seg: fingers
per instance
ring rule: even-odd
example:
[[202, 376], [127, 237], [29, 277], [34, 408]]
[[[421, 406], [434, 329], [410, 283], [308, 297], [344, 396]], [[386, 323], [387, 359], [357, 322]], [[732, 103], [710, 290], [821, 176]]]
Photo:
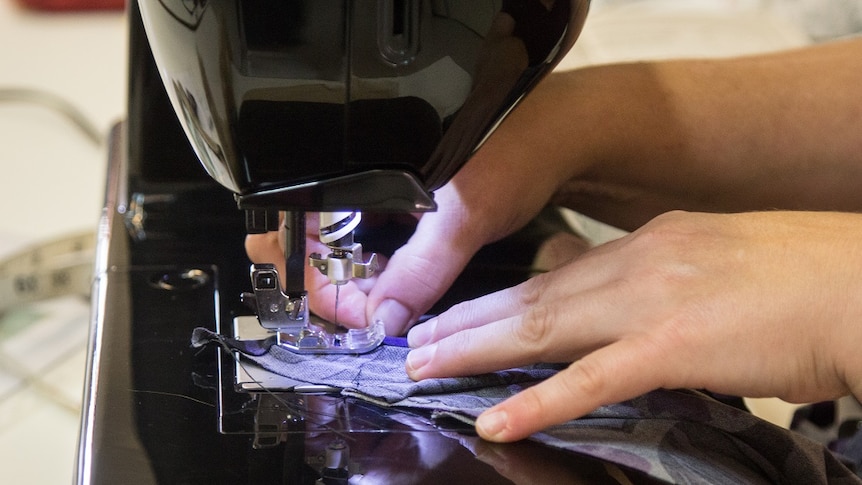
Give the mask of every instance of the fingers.
[[668, 379], [673, 373], [673, 366], [655, 339], [639, 334], [620, 338], [616, 334], [621, 330], [613, 323], [626, 316], [609, 308], [590, 304], [599, 299], [599, 289], [585, 292], [578, 303], [571, 301], [538, 309], [530, 309], [521, 314], [457, 332], [434, 343], [411, 351], [406, 362], [407, 373], [414, 379], [477, 374], [539, 362], [576, 362], [550, 379], [526, 390], [484, 413], [477, 422], [477, 430], [484, 439], [504, 442], [518, 440], [549, 426], [579, 417], [602, 405], [632, 398], [667, 384], [675, 384], [676, 379]]
[[248, 234], [245, 240], [245, 248], [250, 260], [256, 263], [270, 263], [275, 265], [280, 274], [283, 274], [285, 266], [284, 256], [278, 238], [278, 233], [273, 231], [262, 234]]
[[[312, 268], [306, 268], [304, 275], [305, 287], [308, 291], [309, 308], [322, 318], [349, 328], [364, 328], [367, 324], [365, 310], [367, 303], [367, 293], [375, 278], [364, 280], [354, 279], [339, 288], [332, 284], [326, 276]], [[285, 275], [285, 262], [283, 246], [280, 232], [272, 231], [262, 234], [247, 235], [245, 243], [246, 251], [250, 259], [256, 263], [274, 263], [280, 274]], [[306, 238], [306, 255], [315, 252], [327, 255], [330, 251], [326, 245], [320, 242], [317, 236], [318, 229], [317, 214], [310, 213], [307, 217]], [[338, 307], [336, 312], [336, 291], [338, 295]], [[381, 265], [385, 265], [385, 259], [380, 257]]]
[[[680, 369], [661, 359], [668, 353], [661, 351], [663, 340], [654, 338], [647, 332], [632, 331], [631, 321], [660, 313], [649, 302], [661, 301], [648, 292], [632, 306], [619, 305], [620, 298], [630, 300], [631, 284], [627, 279], [614, 278], [614, 270], [603, 272], [609, 265], [599, 251], [587, 261], [577, 261], [557, 271], [540, 276], [516, 287], [459, 305], [415, 329], [410, 336], [411, 344], [423, 345], [408, 354], [406, 369], [412, 379], [479, 374], [539, 362], [576, 362], [556, 376], [521, 393], [484, 414], [477, 423], [477, 429], [484, 438], [496, 441], [518, 440], [549, 426], [581, 416], [602, 405], [635, 397], [670, 382], [674, 384], [685, 379], [684, 375], [673, 375]], [[643, 313], [631, 312], [632, 308], [639, 308]]]
[[[537, 306], [533, 311], [538, 312], [555, 305], [560, 306], [564, 300], [570, 300], [573, 294], [590, 291], [610, 285], [620, 265], [619, 258], [607, 257], [613, 247], [618, 246], [620, 242], [614, 241], [580, 256], [577, 260], [571, 262], [563, 269], [534, 277], [514, 287], [496, 292], [474, 300], [459, 303], [437, 317], [412, 328], [408, 336], [408, 344], [414, 348], [424, 346], [465, 330], [520, 314], [532, 307]], [[600, 306], [590, 312], [605, 312], [598, 315], [607, 321], [608, 310], [601, 306], [601, 299], [586, 300], [582, 296], [574, 301], [585, 308], [580, 309], [583, 313], [591, 306]], [[561, 271], [566, 271], [569, 276], [562, 281]]]
[[[590, 354], [549, 379], [527, 389], [486, 411], [477, 419], [476, 430], [483, 439], [496, 442], [508, 442], [523, 439], [550, 426], [580, 417], [603, 405], [619, 402], [636, 397], [661, 386], [656, 376], [664, 374], [657, 370], [655, 361], [662, 357], [650, 351], [651, 347], [634, 340], [622, 340]], [[643, 362], [652, 362], [649, 367], [644, 367]]]
[[441, 211], [423, 215], [414, 233], [407, 243], [396, 251], [390, 259], [369, 294], [367, 313], [369, 321], [382, 321], [388, 335], [400, 335], [433, 305], [451, 285], [484, 241], [473, 235], [465, 237], [461, 230], [465, 227], [454, 213]]
[[484, 245], [508, 235], [523, 226], [543, 208], [561, 180], [552, 170], [544, 171], [535, 184], [524, 185], [524, 177], [532, 175], [536, 171], [522, 164], [513, 163], [507, 150], [491, 150], [485, 145], [481, 156], [476, 155], [445, 185], [435, 192], [438, 210], [423, 215], [413, 235], [408, 242], [393, 255], [388, 265], [369, 295], [368, 319], [383, 321], [388, 334], [401, 334], [440, 299], [463, 270], [472, 256]]
[[408, 332], [408, 344], [413, 348], [424, 346], [456, 333], [481, 325], [479, 322], [489, 322], [498, 321], [518, 314], [523, 308], [518, 295], [518, 287], [496, 292], [481, 298], [460, 303], [440, 315], [414, 327]]
[[[554, 298], [528, 306], [518, 306], [518, 314], [498, 320], [471, 319], [467, 315], [460, 330], [450, 333], [451, 328], [442, 328], [447, 322], [449, 311], [420, 326], [417, 330], [427, 325], [437, 330], [435, 337], [445, 335], [438, 340], [412, 350], [407, 356], [406, 369], [411, 378], [418, 380], [436, 377], [473, 375], [540, 362], [552, 363], [571, 362], [602, 346], [612, 343], [627, 331], [626, 324], [632, 316], [606, 296], [618, 291], [618, 285], [608, 285], [564, 298]], [[496, 294], [474, 301], [476, 305], [493, 307], [500, 295]], [[518, 294], [517, 287], [500, 293]], [[518, 296], [512, 296], [517, 302]]]
[[440, 245], [429, 245], [413, 239], [395, 253], [387, 266], [386, 271], [382, 272], [369, 295], [369, 321], [383, 321], [388, 335], [400, 335], [433, 305], [451, 285], [469, 260], [469, 256], [454, 250], [441, 252]]
[[425, 346], [465, 330], [480, 327], [489, 322], [497, 322], [521, 314], [530, 306], [547, 300], [540, 295], [545, 295], [545, 291], [553, 292], [553, 286], [546, 283], [554, 277], [547, 275], [540, 275], [512, 288], [498, 291], [480, 298], [460, 303], [434, 318], [412, 328], [408, 334], [408, 344], [413, 348]]
[[[481, 437], [495, 441], [518, 440], [546, 427], [581, 416], [602, 405], [626, 400], [658, 388], [703, 388], [728, 394], [761, 396], [773, 395], [793, 400], [825, 400], [847, 392], [848, 378], [827, 355], [837, 347], [828, 327], [846, 317], [846, 306], [812, 304], [810, 281], [798, 275], [828, 274], [829, 278], [816, 288], [828, 287], [840, 275], [843, 287], [854, 287], [858, 273], [842, 271], [847, 261], [833, 259], [836, 235], [805, 229], [826, 215], [795, 216], [803, 219], [789, 226], [780, 214], [769, 213], [722, 216], [674, 214], [661, 218], [628, 236], [591, 252], [569, 264], [516, 287], [454, 307], [410, 334], [411, 344], [420, 345], [407, 355], [406, 370], [413, 379], [477, 374], [537, 362], [574, 362], [569, 368], [485, 412], [476, 423]], [[808, 238], [798, 242], [775, 236], [789, 233]], [[845, 330], [835, 336], [854, 334]]]

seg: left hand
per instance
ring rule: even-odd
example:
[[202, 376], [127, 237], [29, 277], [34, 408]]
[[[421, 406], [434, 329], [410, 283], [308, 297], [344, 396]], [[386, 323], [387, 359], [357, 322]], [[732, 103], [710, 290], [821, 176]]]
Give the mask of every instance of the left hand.
[[862, 398], [862, 295], [862, 216], [842, 213], [764, 212], [724, 215], [675, 212], [660, 216], [632, 234], [591, 251], [563, 267], [506, 290], [458, 305], [410, 331], [409, 340], [414, 349], [407, 358], [407, 371], [413, 379], [477, 374], [539, 362], [573, 362], [568, 368], [485, 412], [476, 422], [479, 435], [493, 441], [516, 441], [551, 425], [583, 416], [600, 406], [629, 399], [658, 388], [692, 388], [745, 396], [775, 396], [798, 403], [837, 397], [851, 392]]

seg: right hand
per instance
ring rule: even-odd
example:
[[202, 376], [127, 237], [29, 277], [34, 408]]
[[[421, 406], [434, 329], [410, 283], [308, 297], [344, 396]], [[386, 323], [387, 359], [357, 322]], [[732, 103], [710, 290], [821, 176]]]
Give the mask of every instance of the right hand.
[[767, 211], [731, 214], [673, 212], [664, 214], [627, 236], [598, 247], [557, 270], [542, 274], [520, 285], [458, 305], [412, 330], [406, 366], [411, 379], [422, 379], [474, 375], [541, 362], [572, 364], [551, 378], [525, 390], [484, 412], [477, 420], [477, 432], [488, 441], [515, 441], [550, 426], [583, 416], [602, 405], [620, 402], [659, 388], [705, 389], [721, 394], [755, 397], [778, 397], [791, 402], [816, 402], [850, 394], [862, 397], [862, 365], [857, 346], [862, 337], [862, 304], [859, 299], [862, 262], [862, 215], [833, 212]]

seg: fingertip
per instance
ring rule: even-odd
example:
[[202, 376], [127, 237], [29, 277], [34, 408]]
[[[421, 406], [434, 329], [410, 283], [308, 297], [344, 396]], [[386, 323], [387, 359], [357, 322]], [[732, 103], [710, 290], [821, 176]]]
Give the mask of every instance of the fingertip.
[[[412, 237], [392, 255], [369, 293], [368, 313], [370, 321], [381, 320], [384, 324], [388, 335], [401, 335], [445, 294], [480, 245], [457, 242], [458, 225], [438, 212], [424, 214]], [[442, 237], [447, 234], [453, 237]]]
[[400, 336], [404, 331], [412, 323], [413, 315], [413, 311], [405, 305], [394, 299], [386, 299], [379, 304], [376, 309], [373, 310], [372, 315], [369, 320], [373, 322], [379, 321], [383, 323], [387, 335]]
[[480, 436], [489, 441], [504, 443], [516, 441], [527, 438], [532, 434], [561, 421], [554, 418], [552, 410], [538, 404], [541, 399], [539, 395], [534, 393], [534, 389], [545, 384], [540, 383], [517, 394], [481, 414], [476, 422], [476, 429]]
[[265, 262], [275, 263], [284, 259], [283, 253], [280, 251], [276, 232], [271, 232], [260, 234], [250, 234], [246, 236], [244, 243], [246, 253], [251, 260], [258, 263]]
[[[510, 442], [526, 438], [532, 434], [580, 417], [593, 411], [606, 402], [617, 402], [615, 386], [607, 381], [604, 374], [587, 377], [584, 373], [585, 367], [576, 363], [547, 379], [522, 391], [480, 415], [476, 423], [477, 432], [485, 439], [496, 442]], [[586, 368], [594, 368], [593, 363]]]
[[491, 408], [480, 415], [477, 419], [475, 425], [477, 432], [483, 439], [494, 442], [505, 442], [514, 441], [510, 438], [509, 423], [509, 416], [505, 409]]
[[421, 347], [413, 350], [408, 353], [405, 363], [406, 372], [410, 378], [416, 381], [423, 379], [422, 370], [428, 363], [432, 361], [436, 353], [437, 349], [437, 345], [430, 345], [425, 347]]
[[411, 328], [407, 335], [407, 339], [409, 347], [416, 348], [423, 346], [431, 342], [434, 336], [436, 330], [437, 322], [437, 318], [432, 318], [432, 319], [416, 325]]

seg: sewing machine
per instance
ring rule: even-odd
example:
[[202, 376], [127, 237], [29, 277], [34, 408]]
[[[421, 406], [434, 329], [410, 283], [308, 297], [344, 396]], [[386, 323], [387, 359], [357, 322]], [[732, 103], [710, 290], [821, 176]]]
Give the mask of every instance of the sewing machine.
[[[413, 213], [436, 210], [433, 191], [449, 180], [530, 88], [562, 58], [580, 31], [589, 2], [515, 0], [501, 10], [499, 5], [452, 1], [370, 0], [363, 1], [225, 2], [140, 2], [144, 26], [171, 103], [195, 152], [210, 176], [235, 194], [238, 208], [245, 211], [248, 233], [281, 231], [286, 272], [280, 274], [276, 261], [251, 266], [250, 277], [253, 291], [244, 296], [262, 326], [275, 332], [279, 345], [301, 353], [363, 353], [375, 349], [384, 338], [383, 322], [370, 322], [367, 328], [347, 330], [311, 315], [304, 283], [305, 271], [317, 269], [336, 287], [335, 311], [340, 287], [354, 278], [370, 278], [378, 269], [376, 253], [365, 254], [355, 235], [364, 212]], [[319, 212], [319, 238], [331, 252], [306, 256], [305, 213]]]
[[[606, 475], [605, 464], [531, 443], [488, 448], [463, 423], [432, 420], [420, 413], [379, 407], [318, 389], [283, 389], [260, 374], [252, 379], [230, 351], [190, 348], [191, 331], [199, 325], [227, 335], [238, 332], [237, 320], [256, 322], [250, 332], [277, 333], [279, 344], [295, 352], [367, 352], [380, 345], [380, 325], [349, 331], [315, 318], [308, 308], [302, 273], [320, 270], [336, 285], [375, 272], [374, 251], [390, 253], [408, 237], [411, 227], [389, 222], [364, 230], [359, 214], [393, 214], [435, 210], [433, 191], [453, 175], [529, 88], [552, 67], [580, 31], [588, 1], [556, 2], [555, 14], [513, 78], [496, 83], [491, 93], [473, 89], [480, 57], [489, 44], [499, 2], [398, 0], [258, 2], [141, 0], [129, 3], [130, 53], [128, 117], [113, 133], [93, 295], [93, 324], [76, 483], [356, 483], [510, 483], [493, 465], [476, 459], [477, 454], [527, 462], [541, 473], [552, 462], [571, 476], [595, 480]], [[562, 226], [545, 221], [481, 251], [433, 311], [529, 278], [533, 254], [544, 239]], [[285, 231], [286, 274], [269, 264], [250, 265], [242, 245], [247, 232]], [[304, 214], [322, 211], [321, 236], [329, 242], [331, 253], [306, 256]]]

